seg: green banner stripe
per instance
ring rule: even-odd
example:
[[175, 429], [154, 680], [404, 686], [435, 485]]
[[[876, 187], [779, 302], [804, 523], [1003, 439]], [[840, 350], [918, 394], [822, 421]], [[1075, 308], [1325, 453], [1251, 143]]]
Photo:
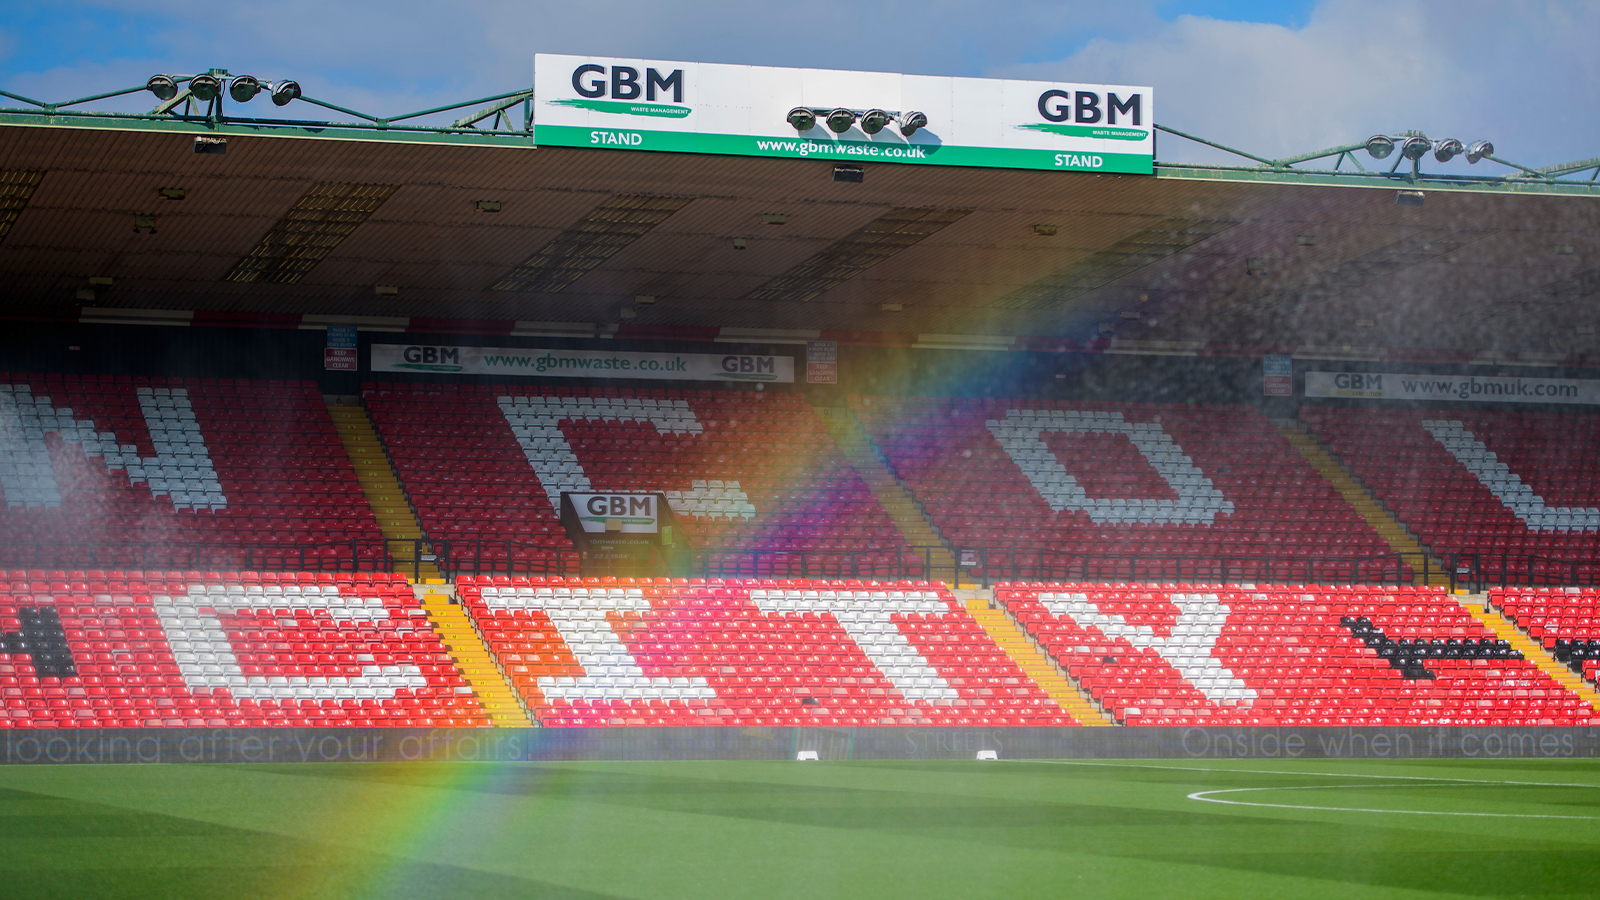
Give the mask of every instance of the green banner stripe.
[[818, 159], [842, 162], [937, 165], [1132, 174], [1153, 174], [1153, 157], [1141, 154], [909, 144], [892, 141], [875, 142], [773, 138], [743, 135], [713, 134], [535, 124], [535, 145], [639, 150], [798, 159]]
[[1102, 126], [1035, 123], [1017, 126], [1021, 129], [1081, 138], [1132, 141], [1142, 141], [1148, 137], [1148, 132], [1143, 130]]
[[407, 363], [397, 363], [394, 368], [400, 368], [423, 371], [440, 372], [458, 372], [462, 370], [463, 366], [455, 365], [421, 364]]
[[575, 107], [603, 113], [653, 117], [676, 118], [684, 118], [693, 111], [689, 107], [621, 101], [578, 99], [551, 100], [552, 105]]

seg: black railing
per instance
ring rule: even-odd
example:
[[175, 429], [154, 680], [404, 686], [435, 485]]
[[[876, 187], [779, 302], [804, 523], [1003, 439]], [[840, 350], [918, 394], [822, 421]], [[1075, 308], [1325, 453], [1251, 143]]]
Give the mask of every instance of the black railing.
[[393, 571], [399, 563], [420, 556], [419, 541], [390, 541], [383, 539], [347, 539], [303, 544], [233, 544], [198, 542], [109, 542], [47, 543], [11, 542], [0, 544], [0, 569], [67, 569], [213, 570], [372, 571]]
[[[1395, 554], [1350, 557], [1282, 557], [1255, 555], [1094, 554], [1055, 548], [954, 548], [919, 546], [885, 549], [833, 550], [716, 549], [691, 551], [687, 564], [672, 572], [664, 561], [653, 559], [642, 568], [641, 575], [712, 578], [825, 578], [937, 580], [961, 586], [989, 586], [997, 581], [1085, 581], [1226, 583], [1411, 583], [1420, 576], [1424, 584], [1442, 574], [1425, 555], [1408, 558]], [[526, 574], [579, 574], [583, 566], [575, 553], [505, 541], [451, 539], [434, 542], [439, 569], [447, 575]]]
[[1453, 586], [1461, 585], [1477, 593], [1491, 587], [1518, 586], [1568, 586], [1575, 587], [1600, 585], [1600, 559], [1565, 559], [1530, 553], [1490, 552], [1473, 552], [1446, 556]]
[[1424, 584], [1433, 573], [1425, 555], [1413, 563], [1399, 553], [1353, 557], [1281, 557], [1257, 555], [1096, 554], [1056, 548], [1010, 548], [976, 547], [956, 549], [959, 565], [970, 581], [988, 588], [995, 581], [1066, 581], [1228, 583], [1266, 583], [1409, 584], [1420, 575]]
[[[656, 556], [644, 562], [639, 575], [712, 578], [834, 578], [938, 580], [960, 586], [989, 586], [998, 581], [1066, 581], [1232, 583], [1444, 583], [1477, 591], [1496, 586], [1600, 586], [1600, 560], [1561, 559], [1532, 553], [1479, 553], [1446, 555], [1442, 573], [1428, 554], [1390, 554], [1354, 557], [1281, 557], [1262, 555], [1210, 555], [1091, 553], [1059, 548], [963, 547], [918, 547], [850, 550], [698, 549], [672, 564]], [[0, 543], [0, 569], [281, 570], [328, 572], [401, 571], [420, 578], [430, 563], [448, 578], [464, 575], [580, 575], [585, 570], [579, 554], [570, 547], [500, 539], [452, 538], [438, 540], [363, 538], [300, 544], [261, 544], [105, 542], [62, 543], [20, 542]]]

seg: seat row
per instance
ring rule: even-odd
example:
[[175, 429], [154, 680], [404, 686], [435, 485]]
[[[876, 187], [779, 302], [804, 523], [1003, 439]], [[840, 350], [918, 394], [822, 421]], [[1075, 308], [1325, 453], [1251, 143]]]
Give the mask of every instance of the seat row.
[[0, 708], [0, 727], [470, 727], [490, 724], [482, 706], [402, 576], [364, 573], [360, 576], [300, 573], [11, 570], [0, 584]]
[[559, 727], [614, 725], [1071, 725], [1077, 723], [1027, 677], [942, 585], [920, 582], [891, 583], [794, 580], [591, 580], [499, 577], [461, 580], [457, 591], [496, 659], [540, 724]]
[[1120, 723], [1139, 725], [1586, 725], [1599, 713], [1493, 634], [1444, 590], [1424, 588], [1290, 586], [1218, 588], [1214, 586], [1050, 583], [1007, 583], [997, 587], [997, 602]]

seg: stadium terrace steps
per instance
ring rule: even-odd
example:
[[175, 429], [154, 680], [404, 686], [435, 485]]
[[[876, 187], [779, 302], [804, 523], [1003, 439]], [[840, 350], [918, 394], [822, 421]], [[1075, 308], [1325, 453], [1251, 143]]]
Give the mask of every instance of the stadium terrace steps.
[[1282, 581], [1302, 572], [1340, 581], [1395, 579], [1406, 569], [1379, 535], [1255, 407], [1031, 399], [851, 396], [849, 407], [895, 474], [948, 545], [980, 554], [961, 574], [992, 581], [1026, 578], [1119, 581], [1137, 569], [1141, 577], [1175, 581], [1222, 580]]
[[1080, 724], [999, 647], [948, 589], [936, 582], [880, 582], [853, 580], [550, 578], [542, 576], [462, 576], [457, 585], [462, 603], [533, 715], [550, 727], [663, 726], [784, 726], [987, 725], [1075, 726]]
[[[395, 475], [389, 459], [364, 408], [356, 405], [329, 404], [329, 412], [354, 468], [360, 485], [393, 555], [402, 560], [412, 560], [416, 540], [425, 537], [407, 498]], [[425, 561], [419, 566], [396, 561], [396, 571], [412, 571], [421, 580], [438, 579], [442, 576], [434, 563]]]
[[450, 561], [460, 569], [540, 571], [575, 569], [579, 559], [557, 515], [561, 491], [663, 491], [690, 546], [693, 569], [709, 576], [726, 572], [780, 577], [814, 574], [924, 576], [922, 552], [907, 552], [899, 530], [800, 393], [524, 385], [414, 385], [379, 382], [363, 385], [364, 402], [419, 522], [435, 547], [450, 546]]
[[848, 409], [816, 407], [818, 414], [832, 435], [839, 450], [857, 471], [909, 545], [916, 547], [932, 547], [931, 568], [933, 572], [948, 571], [954, 577], [957, 567], [953, 556], [942, 537], [911, 498], [899, 480], [889, 469], [861, 424]]
[[964, 602], [969, 612], [990, 638], [1059, 706], [1084, 726], [1109, 726], [1113, 724], [1105, 714], [1083, 696], [1077, 687], [1061, 675], [1054, 663], [1037, 648], [1032, 640], [1002, 611], [991, 607], [986, 597], [969, 597]]
[[447, 650], [496, 726], [503, 727], [531, 727], [533, 723], [490, 654], [466, 613], [445, 594], [430, 591], [423, 596], [422, 604]]
[[1340, 493], [1354, 510], [1370, 523], [1396, 553], [1412, 564], [1413, 582], [1418, 585], [1449, 586], [1449, 575], [1446, 567], [1423, 548], [1404, 526], [1397, 521], [1375, 498], [1369, 489], [1312, 436], [1304, 423], [1295, 423], [1279, 426], [1279, 430], [1312, 467]]
[[350, 568], [352, 551], [364, 564], [381, 555], [380, 532], [329, 417], [325, 400], [313, 382], [12, 373], [0, 377], [0, 394], [18, 440], [1, 449], [0, 565], [28, 566], [45, 564], [37, 546], [56, 546], [54, 559], [66, 563], [86, 544], [143, 544], [119, 560], [157, 567], [196, 565], [193, 545], [206, 545], [205, 566], [233, 569]]
[[1522, 631], [1516, 624], [1491, 606], [1487, 594], [1461, 597], [1463, 606], [1477, 619], [1553, 679], [1600, 711], [1600, 692], [1568, 667], [1562, 664], [1538, 642]]
[[0, 631], [7, 633], [0, 654], [0, 728], [151, 727], [488, 727], [492, 722], [403, 577], [390, 573], [74, 570], [0, 570]]
[[1569, 580], [1579, 584], [1600, 582], [1600, 510], [1596, 485], [1600, 485], [1600, 416], [1566, 411], [1515, 412], [1466, 409], [1369, 409], [1313, 406], [1301, 408], [1300, 419], [1422, 543], [1437, 555], [1477, 569], [1476, 579], [1491, 582], [1534, 584]]
[[1509, 637], [1440, 589], [1421, 586], [1228, 586], [1034, 582], [997, 584], [995, 599], [1115, 720], [1131, 725], [1490, 725], [1545, 726], [1587, 725], [1596, 720], [1595, 706], [1550, 668], [1555, 663], [1530, 644], [1511, 645]]

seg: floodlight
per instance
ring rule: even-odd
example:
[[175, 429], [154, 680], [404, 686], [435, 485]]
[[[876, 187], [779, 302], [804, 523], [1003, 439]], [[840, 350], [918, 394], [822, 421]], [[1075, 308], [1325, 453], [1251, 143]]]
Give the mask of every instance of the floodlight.
[[272, 84], [270, 94], [273, 104], [281, 107], [302, 96], [300, 84], [292, 80], [284, 80]]
[[1382, 160], [1392, 153], [1395, 147], [1393, 140], [1385, 136], [1379, 135], [1370, 138], [1366, 143], [1366, 150], [1372, 158]]
[[1417, 161], [1432, 147], [1432, 142], [1423, 137], [1415, 136], [1407, 138], [1400, 148], [1401, 155], [1408, 160]]
[[918, 130], [927, 126], [927, 118], [924, 113], [917, 111], [911, 111], [901, 115], [899, 122], [902, 135], [908, 137]]
[[230, 96], [237, 102], [247, 102], [259, 93], [262, 88], [260, 81], [255, 77], [247, 75], [232, 77], [229, 90]]
[[196, 100], [202, 102], [210, 102], [220, 96], [222, 89], [222, 81], [217, 77], [210, 74], [201, 74], [193, 77], [190, 82], [190, 91]]
[[856, 120], [856, 114], [851, 110], [843, 108], [837, 108], [828, 113], [826, 120], [827, 127], [836, 134], [842, 133], [850, 129]]
[[172, 99], [178, 94], [178, 87], [175, 79], [168, 75], [158, 74], [149, 78], [146, 88], [160, 100], [164, 102]]
[[1467, 159], [1470, 164], [1474, 164], [1484, 158], [1491, 157], [1494, 153], [1494, 147], [1492, 143], [1486, 140], [1479, 140], [1472, 143], [1467, 152]]
[[870, 136], [878, 133], [892, 120], [889, 114], [881, 109], [870, 109], [861, 116], [861, 129]]
[[1437, 143], [1434, 150], [1434, 158], [1441, 163], [1446, 163], [1456, 156], [1465, 152], [1465, 145], [1459, 139], [1446, 139]]
[[816, 126], [816, 116], [813, 111], [805, 107], [795, 107], [789, 111], [786, 117], [787, 122], [799, 132], [809, 131]]

